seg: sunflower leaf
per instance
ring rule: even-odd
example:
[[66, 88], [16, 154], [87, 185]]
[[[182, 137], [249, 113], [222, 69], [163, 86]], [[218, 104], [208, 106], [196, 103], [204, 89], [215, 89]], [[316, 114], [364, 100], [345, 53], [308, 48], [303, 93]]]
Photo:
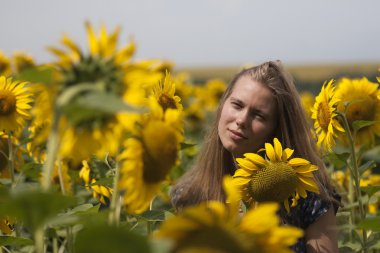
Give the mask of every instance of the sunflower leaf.
[[339, 242], [338, 246], [339, 248], [339, 252], [343, 252], [352, 253], [357, 252], [362, 248], [360, 243], [358, 242], [344, 242], [346, 243]]
[[32, 240], [28, 238], [17, 237], [11, 236], [0, 236], [0, 246], [18, 245], [30, 245], [34, 244], [33, 240]]
[[29, 228], [34, 232], [39, 227], [47, 223], [47, 221], [58, 214], [64, 209], [69, 207], [76, 202], [73, 197], [66, 196], [56, 193], [30, 190], [25, 192], [20, 192], [16, 194], [12, 194], [4, 192], [0, 192], [1, 196], [0, 215], [10, 215], [15, 216], [15, 218], [23, 222]]
[[358, 228], [370, 230], [376, 231], [380, 231], [380, 217], [370, 217], [372, 218], [367, 218], [359, 222], [359, 224], [357, 226]]
[[76, 101], [77, 105], [84, 108], [91, 109], [95, 109], [101, 112], [106, 113], [113, 113], [123, 111], [136, 112], [140, 113], [146, 111], [141, 108], [137, 108], [127, 104], [119, 97], [115, 95], [110, 93], [100, 92], [91, 92], [80, 97]]
[[23, 81], [26, 81], [36, 83], [41, 83], [48, 84], [52, 83], [53, 77], [53, 70], [52, 68], [42, 67], [32, 67], [24, 70], [18, 74], [16, 75], [15, 79]]
[[91, 226], [87, 226], [86, 229], [81, 230], [78, 234], [75, 241], [75, 252], [80, 253], [86, 253], [90, 252], [95, 253], [100, 253], [133, 252], [146, 253], [150, 252], [148, 243], [146, 238], [140, 235], [134, 233], [123, 227], [113, 227], [105, 225], [95, 225]]
[[375, 193], [380, 191], [380, 186], [378, 185], [374, 186], [372, 186], [360, 187], [361, 190], [365, 192], [369, 195], [369, 197], [373, 196]]
[[327, 161], [328, 162], [332, 164], [336, 169], [342, 168], [347, 166], [347, 161], [350, 156], [350, 154], [349, 152], [345, 152], [343, 153], [330, 153], [324, 157]]
[[197, 144], [183, 143], [181, 143], [181, 145], [180, 149], [182, 150], [196, 146]]
[[359, 130], [362, 128], [373, 125], [376, 122], [374, 121], [370, 121], [360, 120], [356, 120], [358, 121], [354, 121], [352, 124], [354, 131], [358, 131]]
[[363, 175], [364, 172], [368, 170], [372, 169], [376, 167], [376, 163], [372, 160], [370, 161], [369, 161], [359, 167], [359, 171], [360, 175]]

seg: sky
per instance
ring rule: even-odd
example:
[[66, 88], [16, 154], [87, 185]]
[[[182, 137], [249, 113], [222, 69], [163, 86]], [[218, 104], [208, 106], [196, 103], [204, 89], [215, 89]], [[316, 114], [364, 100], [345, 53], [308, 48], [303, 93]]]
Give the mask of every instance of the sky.
[[16, 51], [28, 51], [39, 63], [54, 59], [45, 47], [53, 45], [58, 46], [61, 38], [64, 33], [71, 37], [83, 48], [88, 48], [84, 21], [89, 20], [97, 30], [104, 23], [110, 32], [117, 26], [121, 26], [120, 46], [125, 45], [132, 37], [137, 45], [135, 60], [157, 58], [173, 61], [177, 67], [210, 66], [232, 66], [258, 63], [268, 60], [280, 59], [287, 64], [312, 64], [335, 63], [342, 64], [363, 62], [380, 63], [380, 39], [379, 22], [380, 0], [321, 0], [317, 1], [305, 0], [190, 0], [79, 0], [0, 0], [2, 12], [0, 16], [0, 50], [9, 55]]

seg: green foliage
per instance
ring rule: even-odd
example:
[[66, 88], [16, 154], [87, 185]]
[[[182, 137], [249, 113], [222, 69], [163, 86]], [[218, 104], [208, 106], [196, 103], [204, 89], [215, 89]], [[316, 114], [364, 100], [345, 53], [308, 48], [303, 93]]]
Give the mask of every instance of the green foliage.
[[105, 225], [96, 225], [92, 226], [89, 226], [79, 232], [78, 233], [75, 243], [75, 253], [89, 253], [87, 252], [95, 253], [122, 253], [120, 252], [129, 253], [147, 253], [151, 252], [151, 251], [146, 238], [131, 232], [125, 227], [116, 227]]

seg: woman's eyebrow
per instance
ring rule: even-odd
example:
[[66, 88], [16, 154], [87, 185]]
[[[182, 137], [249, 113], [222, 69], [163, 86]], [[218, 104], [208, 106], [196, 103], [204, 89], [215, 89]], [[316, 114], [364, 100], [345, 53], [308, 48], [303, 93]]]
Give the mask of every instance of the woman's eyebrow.
[[245, 103], [241, 100], [237, 98], [231, 96], [230, 99], [231, 100], [235, 102], [237, 102], [243, 104]]

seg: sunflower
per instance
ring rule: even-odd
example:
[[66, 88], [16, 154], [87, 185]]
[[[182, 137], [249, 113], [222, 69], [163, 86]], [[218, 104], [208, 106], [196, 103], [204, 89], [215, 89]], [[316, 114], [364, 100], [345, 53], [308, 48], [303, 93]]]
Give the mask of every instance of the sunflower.
[[277, 203], [270, 203], [260, 204], [256, 209], [251, 209], [240, 218], [237, 212], [240, 197], [237, 189], [231, 181], [231, 178], [227, 177], [224, 180], [224, 187], [226, 191], [228, 204], [226, 205], [220, 202], [215, 201], [211, 201], [192, 207], [185, 208], [178, 216], [174, 216], [164, 221], [160, 228], [155, 235], [158, 238], [165, 238], [173, 240], [174, 244], [171, 253], [194, 252], [214, 252], [233, 253], [258, 252], [262, 253], [271, 252], [279, 252], [283, 253], [292, 252], [289, 247], [296, 243], [297, 239], [302, 236], [303, 232], [299, 229], [291, 226], [283, 227], [280, 226], [280, 220], [276, 213], [279, 207]]
[[9, 132], [11, 131], [16, 132], [20, 129], [25, 126], [25, 120], [30, 118], [30, 114], [29, 109], [31, 108], [30, 104], [32, 101], [30, 89], [25, 82], [13, 82], [11, 78], [7, 78], [4, 76], [0, 76], [0, 131], [4, 131]]
[[300, 95], [301, 99], [302, 105], [308, 119], [310, 119], [312, 115], [312, 109], [314, 105], [315, 99], [312, 93], [305, 91], [303, 93], [302, 91]]
[[12, 233], [14, 230], [15, 219], [13, 218], [8, 217], [4, 218], [5, 217], [0, 217], [0, 230], [3, 234], [7, 235]]
[[244, 200], [251, 204], [254, 201], [262, 202], [266, 201], [283, 202], [286, 209], [289, 213], [289, 198], [292, 198], [292, 206], [295, 206], [299, 197], [307, 198], [307, 191], [319, 193], [318, 187], [314, 179], [313, 171], [319, 170], [317, 166], [310, 164], [310, 162], [302, 158], [293, 158], [288, 160], [295, 150], [287, 148], [283, 150], [281, 143], [275, 137], [273, 146], [269, 143], [265, 143], [266, 159], [255, 153], [248, 153], [244, 154], [245, 158], [237, 158], [236, 160], [240, 168], [235, 173], [233, 177], [235, 182], [241, 189], [243, 193]]
[[311, 110], [311, 117], [314, 121], [314, 127], [316, 131], [318, 138], [317, 145], [331, 152], [332, 152], [332, 148], [335, 144], [334, 138], [337, 137], [336, 131], [344, 132], [344, 130], [338, 121], [336, 117], [337, 117], [336, 107], [338, 102], [340, 101], [335, 94], [335, 88], [333, 85], [333, 80], [330, 80], [326, 85], [326, 81], [322, 87], [320, 94], [316, 98], [313, 108]]
[[201, 105], [209, 111], [213, 110], [218, 106], [220, 99], [225, 91], [227, 86], [225, 82], [221, 80], [217, 79], [210, 79], [212, 80], [208, 80], [204, 86], [199, 86], [195, 87], [195, 94], [196, 98]]
[[107, 204], [113, 193], [113, 190], [109, 187], [104, 185], [96, 184], [97, 180], [94, 176], [93, 170], [91, 168], [89, 164], [86, 160], [83, 160], [82, 163], [83, 167], [81, 169], [79, 173], [79, 177], [84, 181], [86, 189], [90, 192], [92, 192], [93, 197], [97, 199], [103, 204]]
[[338, 104], [338, 110], [345, 113], [350, 129], [352, 130], [355, 121], [372, 121], [374, 124], [359, 129], [356, 135], [356, 144], [371, 145], [375, 143], [375, 136], [380, 136], [380, 101], [378, 97], [380, 93], [378, 89], [378, 84], [371, 82], [366, 78], [358, 79], [352, 79], [344, 78], [339, 81], [336, 92], [336, 96], [340, 101]]
[[121, 143], [120, 139], [122, 138], [123, 130], [121, 124], [117, 121], [115, 117], [99, 122], [94, 121], [93, 124], [78, 126], [73, 125], [66, 121], [66, 123], [62, 123], [61, 132], [61, 140], [59, 154], [62, 159], [67, 159], [71, 160], [74, 166], [79, 164], [83, 160], [89, 159], [92, 155], [96, 155], [98, 157], [103, 157], [107, 154], [111, 156], [117, 155]]
[[172, 78], [169, 73], [167, 71], [163, 82], [158, 82], [152, 89], [153, 93], [152, 95], [154, 96], [164, 111], [169, 108], [180, 110], [184, 109], [183, 108], [181, 104], [181, 98], [175, 95], [175, 84]]
[[94, 82], [102, 81], [105, 85], [104, 90], [120, 94], [124, 91], [124, 83], [123, 79], [125, 74], [123, 68], [130, 63], [135, 50], [135, 43], [131, 42], [118, 51], [117, 44], [120, 32], [120, 28], [116, 28], [110, 35], [104, 26], [101, 27], [99, 38], [97, 37], [90, 23], [86, 22], [86, 26], [88, 38], [89, 50], [89, 54], [84, 53], [77, 44], [65, 35], [61, 41], [63, 45], [68, 50], [63, 50], [56, 47], [50, 47], [47, 49], [59, 59], [54, 65], [62, 72], [62, 83], [64, 88], [83, 82]]
[[[162, 183], [166, 178], [172, 167], [177, 163], [178, 157], [178, 152], [180, 148], [180, 143], [183, 139], [182, 134], [178, 127], [180, 120], [180, 111], [168, 108], [164, 113], [161, 107], [161, 111], [156, 109], [149, 117], [142, 122], [141, 128], [137, 136], [129, 138], [125, 141], [124, 147], [125, 149], [119, 157], [120, 161], [120, 170], [121, 176], [119, 182], [119, 187], [126, 191], [124, 195], [124, 203], [127, 211], [131, 213], [140, 213], [146, 210], [151, 200], [158, 192]], [[163, 113], [163, 118], [159, 115]]]
[[1, 51], [0, 52], [0, 75], [8, 76], [12, 73], [11, 62], [9, 58]]
[[22, 52], [17, 52], [13, 54], [14, 65], [14, 69], [16, 73], [20, 72], [24, 70], [35, 66], [36, 65], [34, 60], [32, 56], [26, 53]]
[[[120, 28], [116, 28], [113, 32], [109, 34], [104, 26], [101, 27], [99, 36], [96, 35], [90, 23], [86, 23], [89, 48], [89, 52], [87, 53], [81, 50], [78, 45], [67, 36], [63, 36], [62, 43], [66, 50], [53, 47], [48, 48], [59, 59], [54, 65], [61, 75], [59, 79], [61, 84], [57, 93], [60, 94], [66, 89], [81, 83], [92, 83], [98, 92], [115, 95], [121, 98], [126, 90], [126, 85], [124, 80], [126, 73], [123, 69], [130, 64], [135, 50], [134, 41], [119, 50], [117, 44], [120, 32]], [[122, 125], [119, 118], [115, 114], [111, 113], [100, 112], [95, 109], [84, 107], [75, 102], [81, 99], [82, 95], [86, 96], [89, 92], [84, 92], [73, 99], [72, 103], [64, 111], [64, 122], [61, 127], [62, 133], [61, 139], [64, 140], [61, 145], [60, 154], [62, 159], [68, 158], [73, 160], [74, 164], [78, 164], [85, 159], [89, 159], [94, 153], [98, 156], [104, 156], [107, 152], [111, 155], [116, 155], [120, 144], [123, 132]]]

